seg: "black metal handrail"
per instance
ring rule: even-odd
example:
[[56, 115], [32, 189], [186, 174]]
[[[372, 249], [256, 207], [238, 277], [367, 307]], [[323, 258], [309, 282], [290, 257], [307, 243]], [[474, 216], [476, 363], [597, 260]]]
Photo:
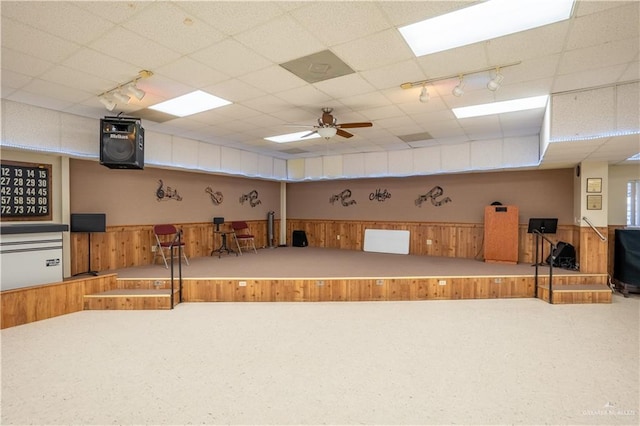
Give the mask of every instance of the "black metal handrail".
[[557, 247], [553, 242], [542, 233], [538, 230], [533, 230], [533, 234], [535, 234], [535, 244], [536, 248], [535, 252], [535, 294], [538, 298], [538, 267], [540, 264], [538, 257], [538, 252], [539, 238], [541, 238], [549, 243], [550, 250], [548, 260], [549, 258], [550, 262], [548, 262], [549, 268], [549, 303], [553, 305], [553, 265], [555, 261], [555, 257], [554, 253]]
[[182, 260], [183, 256], [182, 235], [182, 230], [179, 230], [175, 235], [169, 247], [171, 255], [171, 292], [170, 296], [171, 302], [171, 309], [175, 308], [174, 307], [174, 261], [173, 263], [174, 255], [174, 248], [178, 249], [177, 259], [178, 257], [178, 268], [179, 286], [178, 290], [179, 294], [179, 303], [183, 302], [182, 301], [182, 289], [183, 285], [182, 274]]

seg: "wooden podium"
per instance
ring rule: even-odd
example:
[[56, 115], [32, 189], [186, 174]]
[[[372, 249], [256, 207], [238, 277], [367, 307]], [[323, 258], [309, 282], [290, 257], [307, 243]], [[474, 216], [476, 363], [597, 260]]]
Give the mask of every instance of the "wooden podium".
[[518, 260], [518, 207], [514, 206], [492, 206], [485, 206], [484, 241], [484, 256], [485, 262], [504, 263], [511, 263], [516, 264]]

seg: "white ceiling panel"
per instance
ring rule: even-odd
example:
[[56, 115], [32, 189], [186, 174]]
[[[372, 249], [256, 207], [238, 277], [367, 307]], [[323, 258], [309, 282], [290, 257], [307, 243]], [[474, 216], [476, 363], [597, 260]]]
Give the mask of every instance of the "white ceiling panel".
[[[580, 99], [587, 90], [640, 80], [639, 2], [635, 0], [598, 2], [577, 0], [574, 16], [566, 21], [430, 55], [415, 57], [398, 31], [398, 27], [471, 5], [469, 1], [362, 1], [285, 2], [265, 1], [59, 2], [1, 1], [2, 63], [2, 99], [59, 111], [95, 120], [106, 115], [133, 114], [156, 103], [199, 89], [232, 101], [233, 105], [162, 123], [144, 119], [148, 131], [171, 138], [178, 147], [186, 137], [220, 150], [217, 162], [226, 156], [242, 166], [235, 154], [240, 151], [286, 160], [350, 154], [350, 160], [339, 165], [365, 172], [364, 153], [373, 158], [384, 152], [408, 152], [409, 157], [422, 148], [439, 157], [413, 171], [425, 173], [501, 166], [494, 158], [469, 155], [469, 140], [503, 139], [502, 164], [537, 164], [537, 147], [544, 114], [541, 110], [457, 120], [450, 108], [541, 95], [552, 95], [571, 91]], [[586, 112], [570, 103], [563, 113], [564, 131], [575, 135], [596, 127], [598, 131], [612, 131], [621, 124], [635, 132], [637, 93], [619, 97], [615, 105], [616, 121], [587, 118], [594, 108], [611, 108], [610, 101], [598, 101]], [[628, 150], [634, 151], [638, 136], [618, 142], [599, 140], [581, 145], [552, 144], [542, 161], [561, 168], [588, 159], [618, 163]], [[354, 69], [354, 73], [310, 84], [282, 68], [279, 64], [328, 49]], [[263, 137], [303, 130], [312, 131], [326, 106], [339, 123], [370, 121], [373, 127], [352, 129], [353, 138], [312, 139], [284, 145], [267, 142]], [[154, 72], [152, 76], [136, 82], [147, 94], [141, 101], [134, 100], [109, 112], [98, 102], [97, 95], [134, 79], [142, 69]], [[501, 69], [505, 80], [495, 93], [485, 89], [493, 69], [466, 76], [465, 94], [458, 98], [451, 94], [460, 74], [513, 62], [521, 64]], [[447, 76], [452, 78], [426, 84], [431, 98], [425, 104], [418, 101], [422, 80]], [[434, 138], [404, 143], [399, 137], [427, 132]], [[468, 156], [457, 161], [452, 154], [465, 147]], [[441, 157], [440, 146], [454, 147]], [[416, 83], [409, 89], [401, 89], [401, 83]], [[233, 147], [224, 156], [219, 147]], [[472, 21], [468, 26], [489, 24]], [[312, 64], [319, 68], [331, 64]]]
[[223, 39], [225, 35], [194, 16], [190, 15], [177, 5], [170, 2], [154, 2], [146, 8], [144, 14], [137, 14], [121, 25], [125, 28], [143, 37], [154, 41], [184, 55], [199, 50], [216, 41]]

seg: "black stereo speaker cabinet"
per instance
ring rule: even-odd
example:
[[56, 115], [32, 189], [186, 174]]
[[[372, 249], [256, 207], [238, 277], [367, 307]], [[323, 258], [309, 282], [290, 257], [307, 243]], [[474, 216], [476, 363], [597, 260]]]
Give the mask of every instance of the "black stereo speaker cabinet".
[[144, 169], [144, 130], [139, 119], [123, 118], [111, 118], [107, 117], [100, 120], [101, 131], [100, 134], [100, 164], [113, 169]]
[[295, 247], [304, 247], [308, 246], [308, 242], [305, 231], [301, 230], [294, 230], [292, 234], [292, 246]]
[[575, 269], [576, 265], [576, 251], [574, 246], [568, 243], [560, 241], [556, 244], [556, 248], [554, 250], [552, 254], [547, 257], [546, 262], [547, 264], [551, 264], [555, 267], [560, 267], [568, 269]]

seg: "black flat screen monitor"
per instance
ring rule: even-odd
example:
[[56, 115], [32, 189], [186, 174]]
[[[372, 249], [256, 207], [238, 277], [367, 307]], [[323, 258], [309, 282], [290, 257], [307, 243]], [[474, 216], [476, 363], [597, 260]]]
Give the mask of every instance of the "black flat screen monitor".
[[528, 226], [528, 233], [533, 233], [534, 230], [544, 234], [555, 234], [557, 230], [557, 218], [530, 218]]
[[70, 232], [106, 232], [106, 214], [102, 213], [83, 213], [79, 214], [71, 214]]

